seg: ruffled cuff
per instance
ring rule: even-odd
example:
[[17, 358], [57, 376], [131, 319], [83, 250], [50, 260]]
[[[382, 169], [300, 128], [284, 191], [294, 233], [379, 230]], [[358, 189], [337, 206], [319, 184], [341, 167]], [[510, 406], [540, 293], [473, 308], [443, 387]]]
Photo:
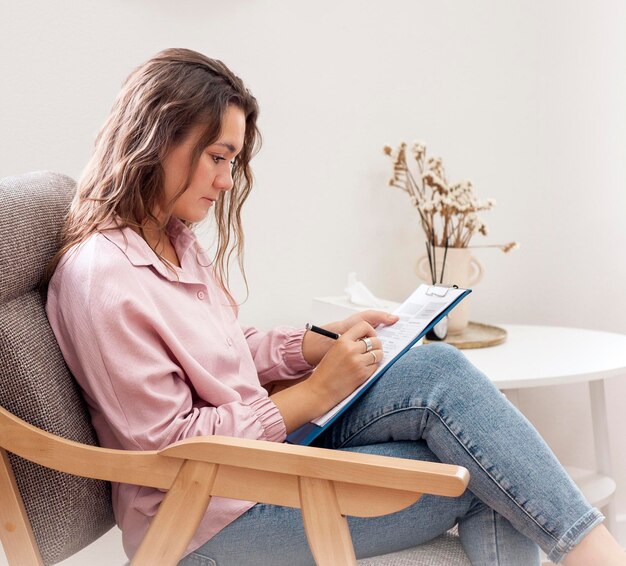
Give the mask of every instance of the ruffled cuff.
[[310, 365], [304, 358], [302, 350], [302, 345], [303, 339], [306, 329], [296, 329], [294, 328], [288, 332], [288, 336], [285, 341], [284, 346], [284, 354], [283, 358], [286, 366], [290, 371], [299, 374], [304, 374], [313, 370], [315, 366]]
[[266, 440], [276, 442], [284, 442], [286, 435], [286, 429], [284, 421], [278, 408], [269, 397], [264, 397], [251, 403], [250, 407], [258, 417], [263, 428], [264, 434], [262, 440]]

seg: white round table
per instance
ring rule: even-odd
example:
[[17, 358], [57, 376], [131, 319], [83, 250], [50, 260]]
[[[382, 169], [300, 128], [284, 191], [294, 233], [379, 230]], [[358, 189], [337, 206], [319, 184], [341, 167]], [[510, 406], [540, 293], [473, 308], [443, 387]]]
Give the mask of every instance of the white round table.
[[611, 474], [612, 470], [604, 386], [604, 379], [615, 377], [626, 377], [626, 335], [599, 331], [560, 327], [516, 325], [497, 325], [507, 330], [508, 335], [505, 343], [494, 347], [462, 350], [468, 359], [491, 379], [497, 387], [505, 393], [513, 403], [517, 403], [517, 390], [525, 388], [588, 382], [589, 388], [597, 470], [567, 468], [569, 472], [591, 503], [601, 508], [607, 518], [606, 527], [615, 534], [615, 512], [612, 501], [616, 486]]

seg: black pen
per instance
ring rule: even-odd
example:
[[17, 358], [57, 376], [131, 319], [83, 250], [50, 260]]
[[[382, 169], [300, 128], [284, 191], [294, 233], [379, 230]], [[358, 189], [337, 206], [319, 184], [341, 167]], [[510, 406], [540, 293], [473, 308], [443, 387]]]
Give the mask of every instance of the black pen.
[[337, 340], [340, 336], [339, 334], [335, 333], [309, 323], [306, 324], [306, 329], [332, 339]]

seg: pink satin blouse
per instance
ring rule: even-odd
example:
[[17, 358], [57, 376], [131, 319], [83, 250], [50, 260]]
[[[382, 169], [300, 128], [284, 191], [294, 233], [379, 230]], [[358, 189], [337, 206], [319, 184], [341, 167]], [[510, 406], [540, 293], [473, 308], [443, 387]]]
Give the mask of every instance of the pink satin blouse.
[[[157, 450], [184, 438], [215, 434], [283, 442], [286, 432], [282, 417], [262, 385], [271, 381], [300, 378], [312, 370], [302, 355], [303, 330], [281, 327], [265, 333], [240, 324], [193, 233], [177, 219], [167, 225], [182, 267], [170, 271], [139, 235], [129, 228], [100, 231], [65, 255], [50, 283], [46, 308], [48, 317], [68, 366], [82, 388], [101, 447], [133, 450]], [[126, 554], [133, 557], [164, 495], [160, 490], [125, 484], [113, 484], [113, 504], [117, 522], [122, 531]], [[253, 502], [213, 498], [186, 552], [191, 552], [252, 506]]]

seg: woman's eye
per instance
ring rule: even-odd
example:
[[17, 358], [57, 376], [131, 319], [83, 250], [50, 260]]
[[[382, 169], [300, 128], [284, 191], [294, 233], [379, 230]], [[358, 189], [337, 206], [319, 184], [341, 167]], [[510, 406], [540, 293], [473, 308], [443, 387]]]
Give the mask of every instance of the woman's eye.
[[[211, 157], [215, 164], [219, 164], [222, 161], [226, 161], [226, 160], [223, 156], [215, 155], [211, 155]], [[235, 167], [236, 163], [236, 159], [233, 159], [233, 160], [229, 162], [231, 170]]]
[[[225, 158], [221, 156], [215, 155], [213, 155], [211, 156], [215, 164], [219, 164], [219, 162], [224, 161], [225, 161]], [[229, 161], [231, 168], [235, 166], [236, 162], [236, 160]]]

